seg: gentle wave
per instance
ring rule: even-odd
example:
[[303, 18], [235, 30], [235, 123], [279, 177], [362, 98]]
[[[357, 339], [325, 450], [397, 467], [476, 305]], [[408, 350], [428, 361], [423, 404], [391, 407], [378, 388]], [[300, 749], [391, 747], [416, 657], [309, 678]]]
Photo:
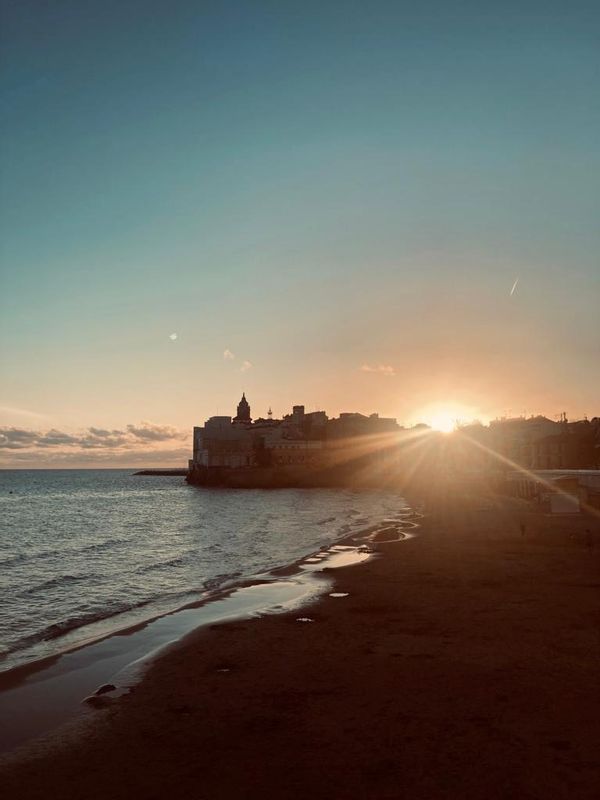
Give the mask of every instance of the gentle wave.
[[0, 560], [0, 568], [4, 568], [14, 566], [17, 564], [22, 563], [28, 559], [28, 555], [20, 553], [7, 559]]
[[122, 614], [148, 605], [151, 601], [145, 600], [138, 603], [126, 604], [121, 604], [117, 607], [88, 612], [48, 625], [42, 629], [20, 639], [1, 653], [0, 658], [5, 658], [6, 656], [40, 642], [55, 640], [77, 629], [116, 617]]
[[135, 570], [135, 574], [140, 575], [169, 568], [183, 565], [190, 556], [197, 552], [191, 550], [180, 555], [164, 561], [159, 561], [139, 568]]
[[55, 639], [65, 635], [75, 629], [112, 618], [129, 611], [146, 606], [152, 601], [145, 600], [137, 603], [129, 604], [123, 603], [118, 605], [111, 610], [105, 609], [80, 615], [48, 626], [43, 633], [42, 639], [46, 640]]
[[54, 577], [40, 583], [27, 588], [21, 591], [20, 595], [24, 596], [34, 594], [58, 587], [62, 588], [68, 585], [83, 582], [88, 583], [96, 578], [95, 574], [87, 573], [86, 574], [76, 575], [67, 574]]
[[[285, 490], [273, 491], [195, 489], [174, 478], [144, 480], [123, 470], [75, 471], [59, 472], [0, 471], [0, 565], [7, 601], [0, 605], [0, 627], [5, 660], [8, 666], [51, 655], [90, 638], [130, 624], [136, 624], [240, 580], [249, 579], [296, 560], [354, 530], [401, 513], [403, 502], [396, 494], [339, 490]], [[10, 490], [29, 500], [14, 504]]]
[[[123, 539], [109, 539], [103, 542], [93, 543], [80, 547], [69, 547], [61, 548], [60, 556], [64, 557], [112, 549], [121, 545], [127, 546], [127, 542]], [[48, 559], [57, 555], [57, 549], [46, 549], [46, 550], [28, 553], [19, 553], [7, 559], [0, 561], [0, 567], [8, 567], [29, 561], [35, 561]]]
[[204, 590], [209, 591], [222, 587], [239, 578], [244, 574], [240, 571], [237, 572], [225, 573], [218, 575], [211, 579], [207, 580], [204, 584]]

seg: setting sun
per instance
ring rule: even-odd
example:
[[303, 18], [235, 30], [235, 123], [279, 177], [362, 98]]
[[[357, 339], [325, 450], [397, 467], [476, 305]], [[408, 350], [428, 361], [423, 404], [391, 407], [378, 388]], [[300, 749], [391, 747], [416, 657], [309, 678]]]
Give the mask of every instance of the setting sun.
[[444, 411], [437, 413], [431, 417], [430, 425], [434, 430], [445, 433], [449, 433], [453, 431], [455, 427], [457, 419], [456, 415], [448, 411]]
[[419, 420], [424, 422], [429, 425], [431, 429], [438, 432], [449, 433], [456, 429], [459, 424], [464, 423], [477, 417], [477, 409], [464, 404], [441, 404], [433, 403], [421, 409], [418, 415]]

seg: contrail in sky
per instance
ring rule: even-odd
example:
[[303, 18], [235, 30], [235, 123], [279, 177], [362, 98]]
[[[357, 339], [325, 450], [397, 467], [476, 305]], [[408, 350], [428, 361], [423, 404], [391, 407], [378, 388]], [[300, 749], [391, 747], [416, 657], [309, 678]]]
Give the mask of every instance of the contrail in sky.
[[10, 407], [0, 406], [0, 413], [5, 413], [11, 415], [15, 415], [27, 417], [32, 418], [42, 419], [46, 419], [49, 417], [45, 414], [44, 414], [24, 409]]
[[519, 281], [519, 277], [517, 277], [510, 291], [510, 296], [512, 297], [515, 290], [517, 286]]

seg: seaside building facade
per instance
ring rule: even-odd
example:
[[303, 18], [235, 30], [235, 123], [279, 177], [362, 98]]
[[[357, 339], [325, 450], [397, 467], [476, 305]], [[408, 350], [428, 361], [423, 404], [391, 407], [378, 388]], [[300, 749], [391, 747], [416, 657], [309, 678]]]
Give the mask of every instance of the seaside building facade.
[[529, 470], [558, 469], [592, 469], [600, 467], [600, 422], [598, 418], [569, 422], [564, 412], [557, 422], [542, 416], [523, 417], [494, 420], [489, 424], [489, 446], [497, 453], [517, 465]]
[[383, 418], [376, 414], [369, 416], [356, 413], [343, 413], [336, 419], [330, 419], [324, 411], [306, 412], [304, 405], [294, 405], [290, 414], [275, 420], [270, 409], [266, 417], [260, 417], [253, 421], [250, 406], [244, 394], [239, 402], [235, 416], [215, 416], [208, 419], [202, 427], [195, 427], [193, 433], [193, 453], [189, 465], [188, 481], [201, 483], [233, 479], [244, 480], [243, 472], [249, 480], [288, 480], [301, 483], [320, 473], [337, 469], [356, 459], [373, 461], [384, 457], [387, 449], [378, 447], [368, 448], [355, 444], [360, 440], [364, 443], [371, 437], [396, 434], [401, 430], [395, 419]]

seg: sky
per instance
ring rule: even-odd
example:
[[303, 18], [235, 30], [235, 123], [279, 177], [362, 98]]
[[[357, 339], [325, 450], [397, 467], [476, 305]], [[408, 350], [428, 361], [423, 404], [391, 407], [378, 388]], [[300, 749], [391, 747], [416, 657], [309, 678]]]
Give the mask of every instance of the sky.
[[446, 411], [464, 420], [533, 413], [576, 417], [600, 415], [600, 174], [600, 7], [594, 2], [353, 2], [248, 2], [80, 0], [53, 3], [3, 0], [0, 39], [0, 464], [7, 466], [95, 466], [184, 464], [191, 448], [191, 428], [214, 414], [231, 414], [244, 390], [255, 416], [286, 413], [298, 402], [310, 410], [376, 412], [408, 425]]

